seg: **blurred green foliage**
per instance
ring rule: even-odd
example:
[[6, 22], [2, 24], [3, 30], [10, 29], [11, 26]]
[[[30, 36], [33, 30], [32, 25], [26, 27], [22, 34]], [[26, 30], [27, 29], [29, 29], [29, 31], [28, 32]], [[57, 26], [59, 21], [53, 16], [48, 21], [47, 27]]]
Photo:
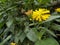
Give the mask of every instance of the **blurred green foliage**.
[[[30, 10], [30, 9], [34, 10], [40, 8], [45, 8], [49, 9], [50, 11], [51, 7], [48, 8], [48, 5], [49, 7], [52, 1], [53, 3], [53, 0], [0, 0], [0, 45], [10, 45], [11, 42], [14, 42], [18, 45], [59, 45], [59, 41], [58, 41], [54, 38], [58, 38], [57, 37], [55, 33], [56, 29], [58, 31], [60, 31], [60, 24], [57, 24], [60, 23], [60, 13], [56, 13], [56, 12], [51, 13], [51, 17], [47, 20], [42, 22], [42, 23], [31, 21], [29, 19], [26, 15], [25, 13], [24, 15], [24, 11]], [[23, 8], [24, 10], [22, 10]], [[23, 11], [23, 13], [21, 12]], [[56, 23], [57, 21], [58, 23]]]

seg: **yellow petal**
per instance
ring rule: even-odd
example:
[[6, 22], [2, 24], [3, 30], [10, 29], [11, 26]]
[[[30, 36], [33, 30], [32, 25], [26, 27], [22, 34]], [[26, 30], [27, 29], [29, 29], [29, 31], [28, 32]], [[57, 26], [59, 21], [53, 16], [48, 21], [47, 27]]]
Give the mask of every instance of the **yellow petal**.
[[57, 12], [60, 12], [60, 8], [58, 8], [54, 10]]
[[49, 18], [50, 14], [44, 14], [46, 15], [42, 15], [42, 20], [45, 20]]
[[12, 42], [10, 45], [15, 45], [17, 44]]

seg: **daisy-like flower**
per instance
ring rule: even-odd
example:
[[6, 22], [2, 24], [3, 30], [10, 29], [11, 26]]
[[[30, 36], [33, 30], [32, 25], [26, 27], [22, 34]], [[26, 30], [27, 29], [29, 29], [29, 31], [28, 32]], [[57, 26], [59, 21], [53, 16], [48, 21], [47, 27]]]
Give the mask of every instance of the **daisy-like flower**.
[[49, 15], [50, 11], [46, 9], [41, 9], [33, 11], [32, 16], [31, 16], [33, 20], [39, 21], [40, 22], [48, 19], [50, 15], [50, 13]]
[[10, 45], [16, 45], [16, 43], [11, 42]]
[[58, 8], [54, 10], [57, 12], [60, 12], [60, 8]]

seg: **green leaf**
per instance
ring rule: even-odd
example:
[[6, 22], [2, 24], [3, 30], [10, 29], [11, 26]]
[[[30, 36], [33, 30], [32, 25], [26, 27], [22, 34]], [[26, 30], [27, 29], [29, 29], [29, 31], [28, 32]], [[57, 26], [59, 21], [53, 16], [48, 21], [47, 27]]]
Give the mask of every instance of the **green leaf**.
[[45, 26], [43, 27], [49, 28], [50, 27], [52, 22], [48, 22], [41, 24]]
[[8, 41], [12, 36], [13, 35], [9, 35], [5, 40], [0, 43], [0, 45], [4, 45], [4, 43]]
[[27, 34], [27, 38], [30, 40], [34, 42], [37, 40], [37, 37], [34, 31], [32, 30], [30, 30]]
[[42, 4], [45, 4], [51, 1], [49, 0], [38, 0], [38, 2]]
[[53, 38], [46, 38], [48, 39], [44, 39], [36, 42], [35, 45], [59, 45], [57, 41]]
[[9, 27], [13, 24], [13, 20], [11, 19], [6, 23], [7, 27]]
[[37, 36], [40, 41], [42, 37], [46, 31], [46, 30], [41, 29], [40, 32], [36, 31]]
[[0, 22], [0, 27], [1, 29], [4, 24], [3, 21], [1, 24]]
[[60, 22], [60, 19], [56, 19], [57, 22]]
[[19, 39], [22, 43], [24, 39], [25, 39], [26, 35], [24, 32], [23, 32], [21, 31], [15, 35], [15, 42], [18, 43]]
[[1, 19], [0, 22], [0, 28], [5, 24], [4, 19]]
[[48, 33], [55, 37], [57, 36], [54, 34], [55, 33], [50, 30], [46, 30]]
[[26, 35], [25, 33], [22, 33], [19, 38], [22, 43], [24, 39], [25, 39]]
[[52, 36], [56, 37], [56, 35], [50, 30], [44, 27], [41, 27], [42, 29], [48, 31], [46, 32], [52, 35]]
[[15, 40], [14, 40], [17, 44], [19, 40], [19, 38], [20, 34], [21, 36], [22, 31], [19, 31], [15, 36]]
[[6, 0], [0, 0], [0, 1], [4, 3]]
[[51, 29], [60, 31], [60, 25], [56, 24], [52, 24], [54, 25], [51, 25]]

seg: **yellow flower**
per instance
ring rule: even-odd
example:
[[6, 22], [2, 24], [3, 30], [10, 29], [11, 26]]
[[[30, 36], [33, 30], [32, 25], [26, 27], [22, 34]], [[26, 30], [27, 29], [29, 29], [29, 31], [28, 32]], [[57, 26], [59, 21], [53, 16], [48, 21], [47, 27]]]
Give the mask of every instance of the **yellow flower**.
[[57, 12], [60, 12], [60, 8], [58, 8], [54, 10]]
[[42, 20], [45, 20], [49, 18], [50, 14], [46, 14], [40, 17], [42, 17]]
[[10, 45], [15, 45], [17, 44], [12, 42]]
[[50, 14], [47, 14], [51, 12], [50, 11], [46, 9], [40, 9], [38, 10], [33, 11], [32, 15], [32, 19], [40, 22], [41, 21], [47, 20], [49, 18]]

